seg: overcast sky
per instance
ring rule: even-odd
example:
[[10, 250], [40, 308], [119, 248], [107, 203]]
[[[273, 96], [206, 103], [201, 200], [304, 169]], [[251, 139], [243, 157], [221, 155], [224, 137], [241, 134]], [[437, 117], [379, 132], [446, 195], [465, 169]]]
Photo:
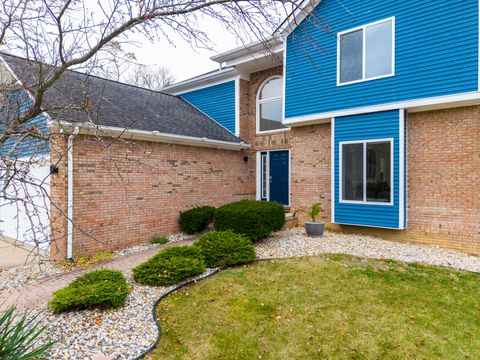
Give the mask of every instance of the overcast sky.
[[196, 47], [195, 44], [188, 43], [183, 39], [172, 34], [172, 40], [174, 45], [170, 44], [167, 39], [162, 40], [154, 44], [139, 37], [140, 46], [129, 46], [128, 49], [135, 52], [138, 62], [147, 65], [161, 65], [171, 70], [176, 77], [176, 81], [180, 81], [218, 68], [218, 64], [209, 59], [212, 55], [237, 47], [236, 39], [234, 36], [223, 29], [217, 23], [211, 23], [207, 31], [210, 39], [214, 44], [211, 49], [204, 49]]
[[[160, 65], [170, 69], [175, 76], [176, 82], [190, 78], [212, 70], [218, 69], [219, 64], [209, 59], [212, 56], [258, 40], [253, 34], [251, 39], [240, 39], [232, 33], [225, 29], [222, 24], [217, 21], [208, 18], [198, 21], [202, 31], [206, 32], [212, 44], [210, 49], [201, 48], [187, 42], [172, 31], [169, 32], [170, 42], [166, 39], [160, 39], [154, 44], [139, 36], [136, 38], [137, 45], [126, 45], [125, 48], [134, 52], [139, 63], [150, 65]], [[284, 12], [280, 18], [285, 17], [287, 12]], [[267, 37], [271, 34], [264, 34]]]

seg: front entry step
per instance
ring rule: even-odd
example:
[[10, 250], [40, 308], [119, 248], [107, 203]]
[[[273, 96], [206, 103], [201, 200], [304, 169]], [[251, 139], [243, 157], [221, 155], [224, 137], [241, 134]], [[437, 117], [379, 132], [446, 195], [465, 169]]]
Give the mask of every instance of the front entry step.
[[293, 214], [289, 212], [285, 214], [285, 223], [282, 229], [286, 229], [293, 228], [298, 226], [298, 218]]

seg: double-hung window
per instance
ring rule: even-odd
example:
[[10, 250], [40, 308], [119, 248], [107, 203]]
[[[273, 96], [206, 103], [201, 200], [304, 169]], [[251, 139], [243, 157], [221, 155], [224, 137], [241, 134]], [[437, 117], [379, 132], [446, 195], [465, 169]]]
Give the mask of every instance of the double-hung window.
[[340, 142], [340, 202], [368, 203], [374, 203], [386, 205], [393, 205], [393, 192], [392, 188], [393, 182], [393, 139], [382, 139], [378, 140]]
[[338, 34], [338, 54], [337, 85], [344, 85], [357, 82], [376, 79], [394, 75], [395, 33], [395, 18], [390, 18], [373, 23], [342, 32]]

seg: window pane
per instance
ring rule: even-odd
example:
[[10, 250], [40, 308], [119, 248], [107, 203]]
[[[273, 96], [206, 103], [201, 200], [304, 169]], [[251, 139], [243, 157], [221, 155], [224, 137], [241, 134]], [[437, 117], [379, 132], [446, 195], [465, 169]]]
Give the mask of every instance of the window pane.
[[262, 154], [261, 156], [262, 176], [262, 199], [265, 200], [267, 199], [267, 156]]
[[271, 101], [264, 103], [259, 104], [259, 131], [266, 131], [287, 128], [282, 122], [282, 101], [280, 98], [279, 100]]
[[363, 66], [362, 62], [363, 54], [363, 29], [340, 36], [340, 82], [343, 83], [362, 79], [362, 72]]
[[344, 144], [342, 148], [342, 162], [343, 166], [342, 171], [342, 180], [343, 188], [342, 199], [346, 200], [363, 201], [363, 161], [363, 143], [358, 144]]
[[386, 22], [371, 26], [366, 29], [366, 62], [365, 66], [366, 78], [375, 77], [392, 73], [392, 21]]
[[261, 92], [259, 98], [261, 100], [282, 96], [282, 92], [283, 82], [282, 78], [274, 78], [269, 81], [265, 84], [261, 90]]
[[391, 147], [390, 142], [384, 142], [380, 143], [367, 143], [367, 201], [376, 202], [390, 202], [391, 198]]

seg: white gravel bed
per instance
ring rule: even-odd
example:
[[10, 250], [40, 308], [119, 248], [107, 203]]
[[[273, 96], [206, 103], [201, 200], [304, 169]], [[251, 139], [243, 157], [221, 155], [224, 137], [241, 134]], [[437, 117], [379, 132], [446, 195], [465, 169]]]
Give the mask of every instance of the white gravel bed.
[[384, 240], [378, 238], [356, 234], [346, 234], [326, 231], [322, 238], [313, 238], [306, 236], [304, 228], [294, 228], [276, 233], [272, 236], [256, 245], [257, 258], [284, 258], [306, 256], [312, 256], [324, 253], [337, 253], [377, 259], [391, 259], [411, 263], [415, 262], [419, 263], [442, 266], [474, 272], [480, 272], [480, 257], [474, 256], [451, 250], [428, 246], [406, 243], [402, 243]]
[[[162, 244], [153, 244], [147, 243], [141, 245], [120, 250], [116, 251], [113, 256], [115, 258], [124, 256], [144, 251], [155, 248], [158, 248], [162, 246]], [[180, 241], [192, 239], [199, 235], [188, 235], [183, 233], [180, 233], [168, 236], [167, 236], [169, 240], [168, 244], [171, 244]]]
[[[50, 358], [63, 360], [94, 359], [102, 356], [113, 359], [132, 359], [140, 355], [156, 342], [158, 335], [158, 330], [155, 324], [152, 311], [155, 302], [164, 294], [175, 287], [152, 287], [139, 285], [130, 280], [132, 290], [127, 299], [125, 306], [119, 309], [103, 310], [92, 310], [78, 311], [56, 314], [46, 309], [37, 308], [33, 312], [41, 314], [43, 324], [47, 326], [46, 336], [59, 341], [50, 351]], [[204, 273], [195, 279], [200, 279], [212, 273], [214, 269], [209, 269]]]
[[[52, 262], [46, 261], [41, 261], [39, 262], [0, 271], [0, 291], [3, 290], [21, 287], [23, 286], [37, 283], [38, 281], [47, 277], [73, 270], [64, 269], [59, 266], [54, 266]], [[150, 244], [149, 243], [117, 251], [114, 253], [113, 258], [125, 256], [154, 248], [158, 248], [162, 246], [161, 244]], [[169, 240], [169, 244], [184, 240], [187, 240], [195, 237], [195, 236], [180, 233], [168, 236]]]
[[47, 261], [42, 261], [42, 262], [11, 268], [0, 272], [0, 290], [15, 288], [23, 286], [27, 284], [33, 284], [46, 277], [55, 275], [66, 271], [61, 268], [52, 265], [54, 264]]

